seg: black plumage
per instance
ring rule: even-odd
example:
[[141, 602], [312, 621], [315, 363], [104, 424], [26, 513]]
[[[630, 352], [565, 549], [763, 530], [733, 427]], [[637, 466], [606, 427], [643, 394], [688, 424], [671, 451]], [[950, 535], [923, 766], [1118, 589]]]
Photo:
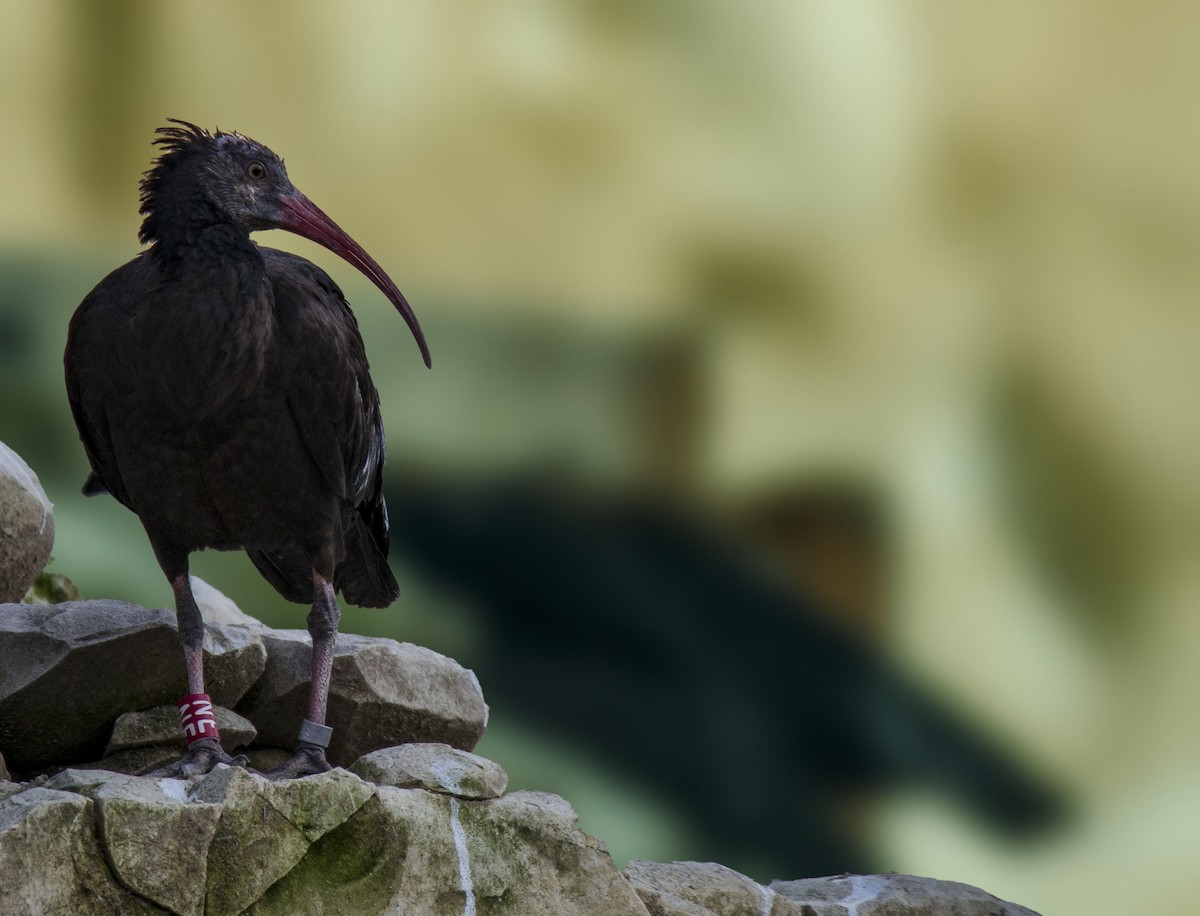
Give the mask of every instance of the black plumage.
[[[327, 246], [364, 272], [397, 305], [429, 363], [424, 337], [406, 301], [375, 261], [290, 183], [281, 159], [266, 147], [238, 134], [205, 131], [184, 121], [158, 131], [162, 153], [142, 182], [140, 239], [151, 247], [104, 278], [80, 305], [71, 322], [65, 357], [68, 397], [92, 470], [84, 492], [107, 492], [138, 515], [175, 594], [191, 694], [204, 694], [199, 645], [202, 629], [187, 579], [188, 554], [199, 549], [245, 550], [261, 573], [287, 600], [313, 604], [314, 675], [309, 720], [322, 726], [331, 655], [338, 615], [335, 590], [356, 606], [385, 607], [399, 595], [388, 561], [388, 518], [382, 490], [384, 439], [379, 404], [357, 323], [340, 290], [324, 271], [301, 257], [253, 244], [248, 233], [264, 228], [285, 228]], [[185, 773], [228, 759], [221, 749], [203, 744], [180, 763]], [[320, 749], [305, 745], [286, 776], [326, 768]]]

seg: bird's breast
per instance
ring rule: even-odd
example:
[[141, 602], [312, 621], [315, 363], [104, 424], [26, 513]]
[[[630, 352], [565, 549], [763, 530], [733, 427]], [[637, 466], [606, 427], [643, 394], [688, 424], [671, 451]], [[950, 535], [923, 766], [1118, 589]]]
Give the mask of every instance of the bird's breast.
[[235, 413], [272, 382], [265, 375], [274, 334], [270, 285], [264, 280], [261, 287], [232, 301], [218, 290], [207, 296], [193, 296], [182, 302], [169, 301], [158, 308], [143, 309], [136, 320], [127, 349], [127, 361], [139, 377], [148, 400], [156, 404], [166, 422], [174, 421], [186, 426], [225, 413]]
[[[192, 548], [209, 547], [221, 549], [274, 546], [281, 532], [296, 535], [327, 523], [335, 502], [332, 493], [316, 498], [327, 489], [314, 470], [299, 435], [282, 400], [260, 392], [261, 396], [208, 416], [187, 427], [153, 427], [136, 416], [126, 430], [122, 453], [126, 458], [137, 514]], [[311, 505], [306, 509], [297, 494], [307, 494]]]

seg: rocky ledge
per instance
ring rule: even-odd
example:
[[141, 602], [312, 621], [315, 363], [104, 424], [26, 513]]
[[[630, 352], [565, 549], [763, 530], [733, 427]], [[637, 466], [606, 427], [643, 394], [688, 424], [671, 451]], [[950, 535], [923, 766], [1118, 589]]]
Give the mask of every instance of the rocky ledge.
[[[100, 770], [67, 769], [33, 786], [0, 781], [0, 912], [40, 914], [256, 914], [404, 914], [410, 916], [835, 916], [1037, 916], [968, 886], [904, 876], [846, 876], [760, 885], [727, 868], [709, 863], [634, 863], [621, 875], [601, 841], [582, 833], [569, 803], [554, 795], [525, 791], [489, 797], [465, 797], [448, 791], [446, 773], [502, 772], [496, 765], [446, 747], [414, 746], [395, 767], [379, 756], [368, 766], [378, 779], [408, 786], [371, 783], [343, 769], [298, 780], [272, 782], [243, 769], [220, 766], [210, 774], [185, 780], [136, 777]], [[484, 791], [476, 779], [471, 792], [502, 791], [502, 783]]]
[[[505, 795], [507, 776], [499, 765], [469, 752], [486, 728], [487, 707], [473, 673], [429, 650], [384, 639], [339, 636], [329, 703], [338, 729], [329, 759], [346, 768], [298, 780], [272, 782], [250, 770], [223, 766], [187, 781], [130, 775], [178, 757], [182, 747], [173, 700], [183, 692], [182, 661], [172, 613], [112, 601], [78, 601], [52, 605], [0, 605], [0, 914], [401, 914], [408, 916], [932, 916], [1028, 916], [1031, 912], [966, 886], [906, 876], [847, 876], [779, 882], [765, 887], [719, 864], [633, 862], [622, 875], [601, 841], [581, 832], [569, 803], [553, 795], [522, 790]], [[206, 623], [205, 660], [226, 749], [246, 748], [252, 765], [267, 766], [285, 754], [307, 685], [306, 636], [294, 631], [274, 631], [231, 611]]]
[[[180, 756], [183, 747], [173, 703], [185, 693], [184, 666], [173, 612], [100, 599], [47, 605], [0, 604], [0, 751], [11, 771], [28, 777], [48, 768], [83, 764], [131, 774]], [[469, 752], [486, 729], [487, 709], [476, 675], [453, 660], [423, 647], [382, 638], [342, 635], [338, 639], [329, 698], [330, 721], [337, 723], [327, 757], [334, 765], [348, 766], [370, 751], [414, 742], [443, 743]], [[310, 649], [306, 631], [272, 630], [245, 616], [242, 623], [207, 622], [204, 648], [207, 681], [228, 751], [244, 745], [264, 759], [293, 747], [308, 692]]]

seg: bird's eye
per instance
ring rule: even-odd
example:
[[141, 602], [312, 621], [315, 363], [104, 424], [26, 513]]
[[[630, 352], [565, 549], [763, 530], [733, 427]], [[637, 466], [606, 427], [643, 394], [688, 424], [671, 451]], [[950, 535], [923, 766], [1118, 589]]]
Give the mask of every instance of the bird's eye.
[[259, 161], [255, 160], [248, 164], [246, 171], [247, 175], [252, 179], [259, 180], [263, 179], [267, 173], [265, 166]]

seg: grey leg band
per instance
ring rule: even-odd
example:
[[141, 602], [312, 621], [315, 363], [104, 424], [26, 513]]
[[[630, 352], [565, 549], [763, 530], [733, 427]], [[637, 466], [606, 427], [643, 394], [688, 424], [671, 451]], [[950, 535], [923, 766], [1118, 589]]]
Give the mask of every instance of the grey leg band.
[[314, 745], [324, 749], [328, 747], [331, 739], [333, 728], [318, 724], [304, 718], [299, 731], [299, 741]]

